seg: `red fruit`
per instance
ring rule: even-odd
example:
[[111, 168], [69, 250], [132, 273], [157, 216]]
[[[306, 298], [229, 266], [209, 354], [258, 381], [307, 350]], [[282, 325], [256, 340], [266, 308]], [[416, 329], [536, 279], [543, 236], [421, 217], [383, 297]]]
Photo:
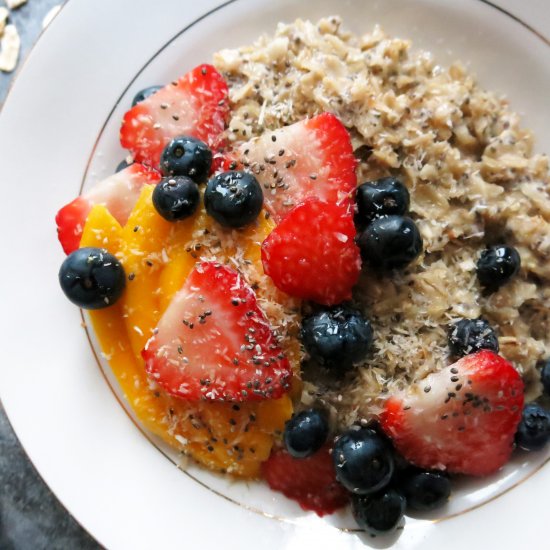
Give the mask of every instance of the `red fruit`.
[[329, 203], [351, 204], [357, 183], [355, 171], [356, 163], [349, 134], [337, 117], [329, 113], [324, 113], [265, 134], [242, 145], [230, 156], [238, 167], [250, 168], [264, 189], [264, 203], [276, 221], [280, 221], [295, 206], [304, 202], [307, 198], [314, 197]]
[[178, 136], [187, 135], [200, 139], [214, 149], [221, 145], [221, 135], [225, 127], [225, 120], [229, 111], [227, 86], [223, 78], [213, 66], [204, 64], [197, 67], [175, 82], [168, 85], [135, 106], [124, 115], [120, 132], [120, 140], [123, 147], [130, 150], [135, 160], [155, 168], [159, 167], [162, 151], [171, 139]]
[[513, 449], [514, 435], [521, 417], [524, 399], [523, 393], [524, 385], [517, 371], [504, 359], [491, 351], [485, 350], [467, 356], [439, 372], [430, 375], [420, 382], [388, 400], [381, 418], [381, 423], [384, 430], [392, 439], [397, 450], [409, 461], [422, 468], [446, 470], [450, 472], [481, 476], [493, 473], [506, 463]]
[[356, 232], [353, 220], [352, 206], [326, 203], [316, 199], [311, 199], [294, 208], [272, 232], [262, 244], [261, 255], [265, 273], [271, 277], [275, 285], [281, 290], [292, 296], [314, 301], [326, 305], [334, 305], [351, 298], [351, 289], [358, 279], [361, 265], [360, 252], [354, 241]]
[[297, 501], [304, 510], [314, 511], [320, 516], [332, 513], [348, 504], [348, 495], [346, 490], [338, 483], [336, 479], [329, 445], [325, 445], [316, 453], [310, 457], [301, 459], [292, 458], [284, 449], [275, 450], [267, 461], [262, 464], [262, 475], [272, 489], [283, 493], [286, 497]]
[[203, 262], [196, 265], [182, 288], [173, 299], [160, 321], [153, 336], [147, 343], [142, 353], [148, 374], [169, 393], [186, 400], [241, 401], [255, 401], [280, 397], [289, 390], [292, 373], [288, 360], [284, 356], [265, 316], [258, 306], [255, 294], [236, 271], [215, 262]]
[[142, 185], [151, 184], [156, 184], [160, 179], [158, 172], [149, 169], [137, 163], [135, 163], [102, 181], [63, 207], [56, 215], [56, 221], [59, 240], [66, 254], [70, 254], [79, 247], [82, 232], [88, 215], [93, 206], [97, 204], [103, 204], [121, 225], [125, 224], [141, 192]]

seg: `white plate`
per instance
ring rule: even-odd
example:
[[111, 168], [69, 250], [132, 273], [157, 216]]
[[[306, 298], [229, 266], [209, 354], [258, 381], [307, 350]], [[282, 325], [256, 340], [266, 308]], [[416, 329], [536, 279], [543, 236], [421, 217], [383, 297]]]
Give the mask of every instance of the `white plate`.
[[2, 288], [0, 392], [4, 406], [23, 445], [44, 479], [76, 518], [107, 548], [199, 547], [204, 548], [301, 548], [314, 544], [320, 548], [393, 547], [397, 549], [476, 548], [542, 548], [546, 535], [546, 487], [550, 482], [549, 454], [520, 455], [497, 476], [460, 487], [447, 509], [427, 519], [407, 519], [405, 529], [390, 539], [370, 539], [349, 530], [354, 523], [345, 512], [323, 520], [257, 484], [232, 483], [194, 467], [186, 474], [172, 465], [172, 452], [139, 431], [114, 396], [107, 381], [118, 391], [105, 364], [99, 369], [75, 309], [64, 300], [57, 284], [57, 271], [63, 256], [56, 240], [53, 219], [58, 208], [72, 198], [80, 188], [111, 172], [124, 155], [118, 144], [118, 123], [134, 92], [147, 85], [165, 82], [208, 59], [215, 50], [247, 43], [263, 32], [271, 32], [278, 20], [339, 14], [353, 31], [365, 31], [380, 22], [390, 33], [413, 39], [415, 46], [431, 50], [442, 65], [458, 58], [468, 63], [486, 87], [506, 93], [515, 109], [524, 113], [524, 123], [536, 132], [539, 150], [550, 150], [550, 132], [547, 121], [547, 92], [550, 88], [550, 44], [520, 22], [528, 19], [541, 35], [550, 35], [550, 10], [542, 0], [497, 2], [519, 16], [519, 21], [484, 0], [404, 0], [364, 1], [233, 0], [219, 6], [219, 0], [204, 0], [200, 3], [180, 0], [120, 0], [116, 2], [71, 0], [39, 42], [18, 78], [0, 118], [0, 148], [2, 172], [2, 195], [0, 221], [5, 266], [0, 277]]

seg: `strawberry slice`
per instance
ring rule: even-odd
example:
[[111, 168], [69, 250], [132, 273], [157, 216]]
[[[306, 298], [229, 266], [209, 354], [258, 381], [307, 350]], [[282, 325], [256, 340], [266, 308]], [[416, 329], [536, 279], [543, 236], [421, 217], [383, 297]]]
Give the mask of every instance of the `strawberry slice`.
[[351, 298], [351, 289], [358, 279], [361, 266], [360, 252], [354, 241], [356, 231], [353, 220], [353, 210], [351, 205], [341, 205], [323, 202], [316, 199], [311, 199], [294, 208], [272, 232], [262, 244], [261, 253], [264, 270], [278, 288], [292, 296], [314, 301], [326, 305], [334, 305]]
[[292, 373], [289, 363], [282, 352], [265, 316], [258, 306], [255, 294], [236, 271], [215, 262], [203, 262], [196, 265], [183, 286], [171, 302], [142, 353], [148, 374], [169, 393], [186, 400], [243, 401], [254, 401], [280, 397], [289, 390]]
[[329, 113], [324, 113], [265, 134], [242, 145], [231, 156], [231, 160], [240, 168], [244, 167], [252, 171], [264, 189], [264, 197], [265, 205], [278, 223], [295, 206], [312, 196], [329, 203], [351, 203], [357, 183], [355, 171], [356, 163], [349, 133], [337, 117]]
[[275, 450], [267, 461], [262, 464], [262, 475], [272, 489], [283, 493], [286, 497], [297, 501], [304, 510], [314, 511], [320, 516], [330, 514], [348, 504], [349, 500], [347, 491], [336, 480], [329, 444], [325, 446], [309, 458], [298, 459], [291, 457], [285, 449]]
[[69, 254], [78, 248], [87, 216], [94, 205], [99, 204], [105, 205], [112, 215], [121, 225], [125, 224], [140, 194], [143, 185], [159, 183], [160, 174], [137, 163], [135, 163], [102, 181], [60, 209], [56, 216], [58, 238], [66, 254]]
[[382, 428], [391, 437], [398, 451], [409, 461], [422, 468], [446, 470], [450, 472], [479, 476], [493, 473], [506, 463], [512, 451], [515, 431], [521, 418], [524, 399], [523, 392], [523, 383], [517, 371], [504, 359], [491, 351], [485, 350], [467, 356], [439, 372], [430, 375], [422, 381], [388, 400], [381, 418]]
[[160, 157], [164, 148], [172, 138], [183, 135], [189, 135], [204, 141], [214, 150], [221, 145], [221, 135], [225, 127], [225, 120], [229, 111], [227, 85], [222, 77], [213, 66], [204, 64], [197, 67], [176, 81], [168, 85], [135, 106], [124, 115], [120, 132], [120, 140], [123, 147], [130, 150], [135, 160], [155, 168], [159, 167]]

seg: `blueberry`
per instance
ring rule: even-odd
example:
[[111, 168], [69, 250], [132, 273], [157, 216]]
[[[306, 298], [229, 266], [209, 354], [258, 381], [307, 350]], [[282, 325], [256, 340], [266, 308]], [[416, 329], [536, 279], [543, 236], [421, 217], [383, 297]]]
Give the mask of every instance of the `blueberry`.
[[441, 472], [423, 471], [414, 471], [405, 476], [398, 487], [405, 497], [409, 508], [420, 511], [429, 511], [437, 508], [445, 504], [449, 499], [451, 492], [451, 483], [448, 477]]
[[185, 176], [175, 176], [173, 177], [165, 177], [157, 184], [153, 192], [152, 199], [156, 210], [163, 218], [169, 221], [175, 221], [184, 219], [192, 215], [196, 210], [200, 201], [200, 194], [197, 184], [192, 180]]
[[124, 159], [118, 164], [116, 168], [115, 173], [117, 173], [125, 169], [131, 165], [131, 163], [129, 163]]
[[241, 171], [227, 171], [216, 176], [208, 182], [205, 193], [204, 200], [207, 213], [223, 226], [235, 228], [243, 227], [256, 219], [262, 209], [263, 201], [263, 193], [259, 183], [252, 174]]
[[479, 318], [477, 319], [462, 319], [454, 323], [449, 327], [448, 342], [452, 355], [456, 357], [461, 357], [484, 349], [493, 351], [498, 354], [499, 348], [498, 339], [493, 329], [485, 319]]
[[363, 260], [376, 269], [386, 270], [403, 268], [419, 256], [423, 248], [422, 238], [414, 221], [408, 217], [392, 215], [376, 219], [357, 237], [357, 243], [360, 249]]
[[205, 182], [208, 177], [212, 163], [212, 152], [205, 143], [195, 138], [188, 136], [180, 136], [171, 140], [165, 147], [161, 155], [160, 166], [163, 175], [168, 176], [180, 175], [187, 176], [199, 184]]
[[312, 455], [322, 447], [326, 441], [328, 435], [329, 429], [327, 418], [323, 411], [315, 409], [309, 409], [301, 412], [293, 416], [285, 425], [284, 438], [284, 442], [287, 450], [290, 455], [296, 458], [305, 458]]
[[373, 332], [370, 322], [357, 310], [340, 306], [335, 308], [319, 312], [304, 319], [302, 324], [301, 335], [303, 343], [310, 356], [318, 362], [331, 367], [337, 367], [343, 370], [364, 359], [370, 349], [373, 338]]
[[367, 532], [372, 535], [381, 535], [389, 533], [395, 529], [403, 517], [406, 506], [406, 498], [394, 489], [387, 489], [378, 493], [366, 496], [352, 495], [351, 503], [353, 515], [358, 525]]
[[156, 86], [151, 86], [139, 91], [134, 97], [132, 103], [132, 107], [143, 101], [154, 94], [158, 91], [164, 87], [158, 85]]
[[377, 434], [373, 429], [362, 428], [358, 430], [349, 430], [335, 440], [333, 452], [333, 460], [338, 481], [348, 490], [353, 493], [364, 495], [373, 493], [382, 489], [390, 482], [394, 469], [393, 451], [386, 439]]
[[517, 250], [511, 246], [497, 245], [486, 249], [482, 252], [477, 264], [477, 277], [482, 286], [490, 290], [496, 290], [507, 282], [518, 273], [521, 266], [521, 259]]
[[515, 440], [517, 445], [521, 448], [527, 451], [536, 451], [542, 449], [550, 439], [550, 412], [539, 405], [533, 403], [525, 406], [522, 414], [522, 418], [518, 427]]
[[544, 393], [548, 396], [550, 396], [550, 358], [541, 362], [540, 365], [541, 370], [540, 375], [542, 384], [544, 389]]
[[88, 247], [78, 249], [66, 257], [59, 271], [59, 281], [62, 289], [69, 300], [78, 306], [85, 309], [102, 309], [114, 304], [120, 297], [125, 287], [125, 275], [124, 270], [117, 258], [104, 249]]
[[357, 190], [357, 209], [356, 224], [362, 228], [366, 226], [376, 218], [389, 215], [404, 215], [408, 210], [410, 202], [410, 196], [408, 190], [402, 182], [393, 177], [386, 177], [373, 181], [367, 182], [359, 186]]

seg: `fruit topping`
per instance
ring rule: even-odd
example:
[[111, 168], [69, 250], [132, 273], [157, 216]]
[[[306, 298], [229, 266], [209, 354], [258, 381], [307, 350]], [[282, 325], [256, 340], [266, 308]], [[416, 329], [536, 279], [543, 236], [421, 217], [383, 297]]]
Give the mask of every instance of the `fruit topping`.
[[544, 392], [548, 396], [550, 396], [550, 359], [545, 359], [547, 360], [542, 361], [540, 365], [540, 377]]
[[394, 530], [398, 525], [403, 517], [406, 506], [406, 498], [394, 489], [389, 488], [380, 492], [369, 495], [353, 495], [351, 500], [352, 504], [352, 513], [358, 525], [368, 533], [372, 535], [381, 535], [386, 534]]
[[394, 469], [393, 451], [386, 438], [369, 428], [350, 429], [335, 440], [333, 452], [333, 461], [338, 481], [350, 492], [363, 495], [375, 493], [386, 486], [390, 482]]
[[214, 150], [221, 144], [221, 135], [224, 130], [226, 117], [228, 113], [228, 88], [222, 76], [210, 65], [200, 65], [176, 81], [162, 88], [133, 107], [124, 116], [120, 132], [121, 145], [132, 153], [134, 160], [158, 169], [162, 152], [172, 139], [179, 136], [192, 136], [206, 143]]
[[130, 163], [125, 159], [121, 161], [120, 161], [118, 165], [116, 166], [115, 173], [121, 172], [123, 170], [129, 167], [132, 163]]
[[357, 240], [363, 260], [369, 264], [372, 268], [380, 270], [400, 269], [405, 267], [413, 261], [421, 254], [423, 247], [422, 238], [416, 225], [411, 218], [397, 215], [391, 215], [378, 218], [368, 225], [364, 231], [358, 236]]
[[256, 219], [261, 211], [263, 203], [263, 192], [256, 178], [251, 173], [240, 171], [229, 171], [218, 174], [207, 183], [204, 198], [205, 206], [207, 213], [223, 226], [234, 228], [244, 227]]
[[550, 439], [550, 411], [535, 403], [532, 403], [525, 406], [518, 428], [516, 436], [516, 444], [521, 448], [528, 451], [534, 451], [542, 449]]
[[304, 203], [294, 208], [272, 232], [262, 245], [262, 261], [265, 273], [270, 277], [278, 288], [289, 295], [327, 305], [334, 305], [352, 298], [352, 288], [358, 280], [360, 272], [360, 253], [354, 241], [355, 231], [351, 206], [328, 203], [315, 199], [310, 199]]
[[337, 117], [329, 113], [324, 113], [313, 117], [262, 135], [242, 145], [233, 155], [234, 165], [244, 167], [254, 173], [265, 191], [265, 205], [278, 223], [284, 217], [296, 206], [313, 197], [330, 204], [351, 205], [356, 186], [355, 161], [349, 133]]
[[140, 194], [143, 185], [150, 184], [156, 184], [161, 176], [155, 171], [150, 170], [140, 164], [135, 163], [102, 181], [62, 208], [56, 215], [56, 221], [59, 240], [65, 253], [69, 254], [78, 248], [86, 219], [90, 211], [95, 204], [105, 205], [114, 218], [122, 225], [126, 222]]
[[312, 358], [321, 364], [341, 370], [345, 370], [365, 358], [372, 344], [373, 338], [373, 332], [370, 322], [360, 311], [347, 307], [340, 306], [327, 310], [318, 312], [311, 315], [303, 320], [301, 334], [303, 343], [306, 350]]
[[132, 107], [142, 102], [163, 88], [163, 86], [155, 85], [156, 86], [151, 86], [141, 90], [134, 96], [132, 103]]
[[477, 264], [477, 276], [481, 285], [492, 291], [496, 290], [506, 283], [519, 272], [521, 265], [521, 259], [519, 253], [514, 247], [501, 245], [497, 245], [486, 249], [482, 252]]
[[204, 183], [208, 177], [212, 164], [212, 152], [204, 142], [191, 136], [178, 136], [170, 141], [163, 150], [161, 157], [160, 168], [164, 176], [186, 176], [198, 183]]
[[405, 215], [408, 210], [410, 202], [410, 196], [408, 190], [402, 182], [393, 177], [387, 177], [364, 183], [358, 187], [356, 199], [357, 205], [357, 214], [355, 218], [357, 226], [363, 228], [379, 217], [390, 215]]
[[328, 421], [325, 413], [317, 409], [307, 409], [293, 416], [286, 424], [284, 434], [284, 441], [286, 449], [291, 456], [295, 458], [305, 458], [312, 455], [320, 449], [326, 442], [329, 431]]
[[484, 350], [467, 356], [438, 372], [429, 375], [424, 380], [393, 396], [387, 401], [381, 419], [381, 424], [386, 434], [392, 438], [394, 446], [409, 462], [421, 468], [443, 470], [471, 475], [487, 475], [496, 471], [506, 463], [512, 451], [515, 432], [521, 418], [524, 385], [518, 373], [505, 359], [490, 351]]
[[459, 357], [485, 349], [498, 353], [499, 349], [498, 339], [493, 329], [485, 319], [480, 318], [478, 319], [462, 319], [452, 324], [449, 329], [448, 341], [452, 356]]
[[272, 489], [283, 493], [286, 497], [297, 501], [304, 510], [314, 511], [320, 516], [333, 513], [334, 511], [347, 505], [349, 498], [347, 492], [336, 480], [330, 452], [330, 448], [327, 444], [310, 457], [298, 459], [294, 458], [285, 450], [280, 449], [272, 453], [271, 457], [262, 466], [262, 475]]
[[175, 221], [187, 218], [195, 213], [200, 202], [200, 193], [197, 185], [193, 180], [186, 176], [170, 176], [162, 179], [156, 186], [152, 196], [152, 200], [156, 210], [163, 218], [169, 221]]
[[187, 400], [234, 401], [250, 401], [281, 397], [289, 390], [292, 373], [289, 363], [280, 348], [264, 314], [258, 305], [254, 292], [236, 271], [215, 262], [201, 262], [194, 267], [180, 291], [175, 295], [142, 352], [150, 378], [171, 394]]
[[100, 309], [108, 307], [115, 303], [120, 297], [125, 287], [125, 272], [117, 258], [104, 249], [89, 247], [77, 249], [66, 257], [59, 271], [59, 280], [62, 290], [71, 302], [84, 309]]
[[408, 508], [419, 511], [430, 511], [442, 506], [448, 501], [451, 493], [451, 483], [449, 478], [444, 473], [440, 472], [415, 470], [405, 475], [399, 484], [399, 489], [406, 498]]

